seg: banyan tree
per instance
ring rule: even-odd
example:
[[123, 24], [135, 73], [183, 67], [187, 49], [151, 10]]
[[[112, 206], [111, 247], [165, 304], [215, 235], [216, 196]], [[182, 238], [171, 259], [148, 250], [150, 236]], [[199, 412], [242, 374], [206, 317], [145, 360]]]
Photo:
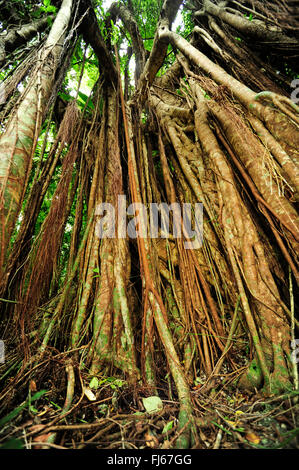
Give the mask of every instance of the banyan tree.
[[[141, 397], [158, 397], [178, 402], [175, 447], [200, 447], [194, 400], [227, 385], [240, 392], [269, 397], [298, 391], [295, 348], [298, 325], [294, 301], [298, 287], [299, 116], [297, 103], [298, 11], [295, 1], [125, 0], [110, 2], [98, 0], [6, 1], [1, 3], [0, 65], [1, 69], [0, 108], [0, 336], [5, 354], [1, 368], [1, 413], [6, 414], [38, 390], [46, 390], [62, 403], [59, 418], [69, 419], [110, 380], [126, 385], [128, 407], [136, 411]], [[182, 225], [183, 205], [189, 205], [193, 225], [195, 206], [202, 203], [202, 243], [190, 246], [191, 239], [184, 229], [178, 237], [174, 228]], [[158, 208], [159, 227], [154, 236], [149, 231], [150, 207]], [[117, 210], [121, 202], [128, 223], [136, 226], [132, 237]], [[168, 235], [165, 229], [165, 205], [170, 208]], [[99, 230], [110, 226], [109, 237]], [[58, 382], [56, 395], [51, 377]], [[128, 206], [138, 208], [133, 215]]]

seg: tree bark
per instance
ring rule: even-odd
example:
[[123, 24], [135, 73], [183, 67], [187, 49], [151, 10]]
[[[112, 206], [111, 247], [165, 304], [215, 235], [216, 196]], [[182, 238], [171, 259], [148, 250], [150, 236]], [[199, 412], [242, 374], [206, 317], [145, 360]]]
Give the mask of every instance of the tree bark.
[[[204, 12], [220, 19], [241, 33], [259, 41], [276, 44], [277, 43], [281, 43], [293, 45], [297, 44], [296, 40], [287, 36], [281, 31], [277, 27], [269, 28], [264, 24], [259, 21], [251, 21], [241, 16], [227, 12], [224, 8], [211, 2], [210, 0], [204, 0]], [[202, 15], [202, 12], [197, 13]]]
[[23, 98], [10, 120], [0, 139], [0, 151], [1, 155], [0, 168], [0, 269], [2, 270], [11, 234], [22, 203], [28, 177], [31, 168], [31, 164], [45, 109], [52, 90], [54, 76], [63, 47], [63, 42], [71, 16], [73, 0], [64, 0], [55, 20], [43, 49], [40, 54], [39, 62], [24, 93]]
[[48, 16], [28, 24], [22, 26], [18, 29], [14, 28], [14, 29], [8, 31], [4, 36], [3, 32], [0, 36], [0, 68], [5, 62], [6, 56], [8, 52], [12, 52], [16, 49], [30, 41], [37, 33], [45, 30], [49, 24], [48, 20], [53, 18], [53, 16]]
[[110, 6], [109, 12], [114, 20], [118, 17], [121, 19], [125, 27], [129, 33], [131, 37], [133, 48], [135, 54], [136, 66], [135, 70], [136, 82], [137, 82], [143, 69], [145, 62], [146, 58], [145, 51], [142, 38], [139, 30], [138, 25], [131, 11], [123, 5], [115, 2]]
[[146, 99], [147, 93], [155, 78], [157, 73], [163, 64], [167, 51], [168, 45], [161, 41], [159, 34], [160, 29], [170, 29], [180, 6], [183, 0], [164, 0], [164, 2], [157, 27], [157, 32], [156, 32], [153, 45], [152, 50], [141, 75], [135, 95], [133, 99], [134, 101], [138, 99], [139, 103], [142, 105]]

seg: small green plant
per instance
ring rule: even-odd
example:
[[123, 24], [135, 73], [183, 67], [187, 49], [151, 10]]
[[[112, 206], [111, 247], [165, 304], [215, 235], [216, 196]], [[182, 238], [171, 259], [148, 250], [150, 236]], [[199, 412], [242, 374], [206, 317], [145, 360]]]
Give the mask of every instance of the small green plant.
[[102, 385], [109, 385], [112, 390], [116, 390], [119, 388], [123, 387], [125, 383], [126, 382], [122, 380], [114, 377], [107, 377], [99, 379], [96, 377], [92, 377], [91, 382], [90, 380], [89, 386], [90, 388], [95, 390], [99, 389]]
[[250, 21], [253, 21], [253, 15], [251, 12], [248, 16], [248, 14], [244, 14], [244, 17]]
[[6, 424], [11, 421], [15, 418], [28, 406], [30, 411], [34, 410], [34, 412], [38, 412], [37, 411], [33, 406], [32, 408], [32, 403], [33, 403], [39, 399], [49, 391], [45, 390], [41, 390], [33, 395], [32, 397], [28, 396], [27, 400], [22, 404], [17, 407], [7, 415], [1, 419], [0, 420], [0, 428], [2, 427]]
[[173, 421], [169, 421], [164, 427], [162, 431], [162, 434], [167, 434], [172, 430], [174, 425], [174, 421], [172, 420]]
[[93, 272], [96, 274], [92, 277], [95, 278], [99, 278], [100, 276], [100, 272], [98, 267], [94, 269], [93, 268]]
[[108, 379], [107, 377], [107, 382], [112, 390], [115, 390], [122, 387], [125, 383], [125, 381], [113, 377], [109, 377]]

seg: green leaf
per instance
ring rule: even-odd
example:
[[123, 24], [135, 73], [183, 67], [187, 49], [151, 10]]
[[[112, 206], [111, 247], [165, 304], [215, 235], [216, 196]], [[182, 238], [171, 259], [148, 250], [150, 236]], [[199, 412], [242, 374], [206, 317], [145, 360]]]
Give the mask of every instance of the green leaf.
[[101, 414], [105, 415], [107, 412], [109, 408], [107, 404], [100, 404], [98, 407], [98, 412]]
[[35, 407], [31, 406], [29, 406], [29, 411], [33, 413], [33, 414], [37, 414], [38, 412], [38, 411]]
[[[0, 427], [4, 426], [7, 423], [16, 417], [27, 405], [29, 401], [29, 399], [27, 399], [26, 402], [16, 408], [7, 415], [0, 420]], [[41, 390], [33, 395], [31, 398], [31, 403], [37, 400], [46, 393], [47, 393], [47, 390]]]
[[55, 6], [51, 5], [45, 8], [47, 9], [45, 11], [48, 13], [56, 13], [57, 9]]
[[38, 9], [33, 12], [32, 15], [33, 18], [40, 18], [42, 13], [43, 13], [44, 9], [43, 11], [43, 7], [42, 7]]
[[70, 95], [66, 94], [67, 93], [60, 92], [58, 95], [65, 101], [69, 102], [71, 99]]
[[119, 386], [119, 388], [123, 386], [125, 382], [124, 381], [120, 379], [116, 379], [114, 383], [118, 388]]
[[97, 377], [93, 377], [90, 382], [89, 385], [90, 388], [93, 389], [98, 389], [99, 387], [99, 379], [98, 381]]
[[47, 16], [47, 21], [49, 26], [52, 26], [53, 22], [52, 18], [48, 17]]
[[61, 406], [60, 406], [54, 402], [52, 401], [50, 401], [50, 405], [51, 403], [56, 409], [61, 410]]
[[25, 401], [25, 403], [19, 406], [12, 411], [6, 416], [1, 419], [0, 422], [0, 427], [4, 426], [5, 424], [13, 419], [26, 407], [27, 403]]
[[0, 449], [23, 449], [23, 444], [21, 440], [19, 439], [11, 439], [7, 441], [0, 445]]
[[170, 431], [173, 427], [174, 421], [171, 421], [167, 423], [164, 427], [162, 431], [162, 434], [164, 434]]
[[78, 94], [81, 99], [85, 102], [87, 102], [89, 98], [87, 95], [79, 91]]
[[94, 106], [90, 98], [85, 94], [79, 91], [78, 94], [78, 95], [84, 104], [85, 107], [86, 102], [88, 107], [93, 110], [94, 108]]
[[41, 390], [37, 392], [32, 396], [31, 401], [32, 402], [36, 401], [37, 400], [47, 393], [49, 392], [46, 390]]
[[150, 396], [152, 397], [144, 398], [142, 399], [144, 407], [145, 407], [147, 413], [153, 414], [156, 413], [162, 409], [163, 409], [163, 404], [161, 399], [157, 396]]

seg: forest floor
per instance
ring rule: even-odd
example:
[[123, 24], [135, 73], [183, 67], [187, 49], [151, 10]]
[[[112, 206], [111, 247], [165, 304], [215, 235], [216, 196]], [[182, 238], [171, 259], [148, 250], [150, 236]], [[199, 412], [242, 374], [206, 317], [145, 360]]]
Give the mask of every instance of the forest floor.
[[[126, 382], [110, 377], [98, 382], [95, 390], [90, 387], [90, 378], [81, 373], [73, 394], [69, 410], [63, 414], [67, 385], [63, 364], [62, 360], [54, 367], [30, 380], [10, 379], [12, 384], [2, 396], [0, 412], [0, 448], [13, 448], [36, 449], [40, 448], [71, 449], [93, 448], [102, 449], [175, 449], [176, 440], [183, 430], [178, 431], [178, 423], [179, 403], [172, 394], [166, 381], [164, 389], [158, 388], [158, 394], [161, 400], [159, 408], [150, 413], [145, 410], [143, 398], [149, 397], [150, 393], [142, 387], [132, 389]], [[195, 427], [197, 432], [192, 447], [196, 449], [290, 449], [299, 448], [299, 412], [295, 392], [279, 396], [264, 397], [258, 393], [252, 395], [241, 393], [231, 382], [223, 386], [223, 381], [214, 384], [214, 388], [199, 384], [192, 391]]]

